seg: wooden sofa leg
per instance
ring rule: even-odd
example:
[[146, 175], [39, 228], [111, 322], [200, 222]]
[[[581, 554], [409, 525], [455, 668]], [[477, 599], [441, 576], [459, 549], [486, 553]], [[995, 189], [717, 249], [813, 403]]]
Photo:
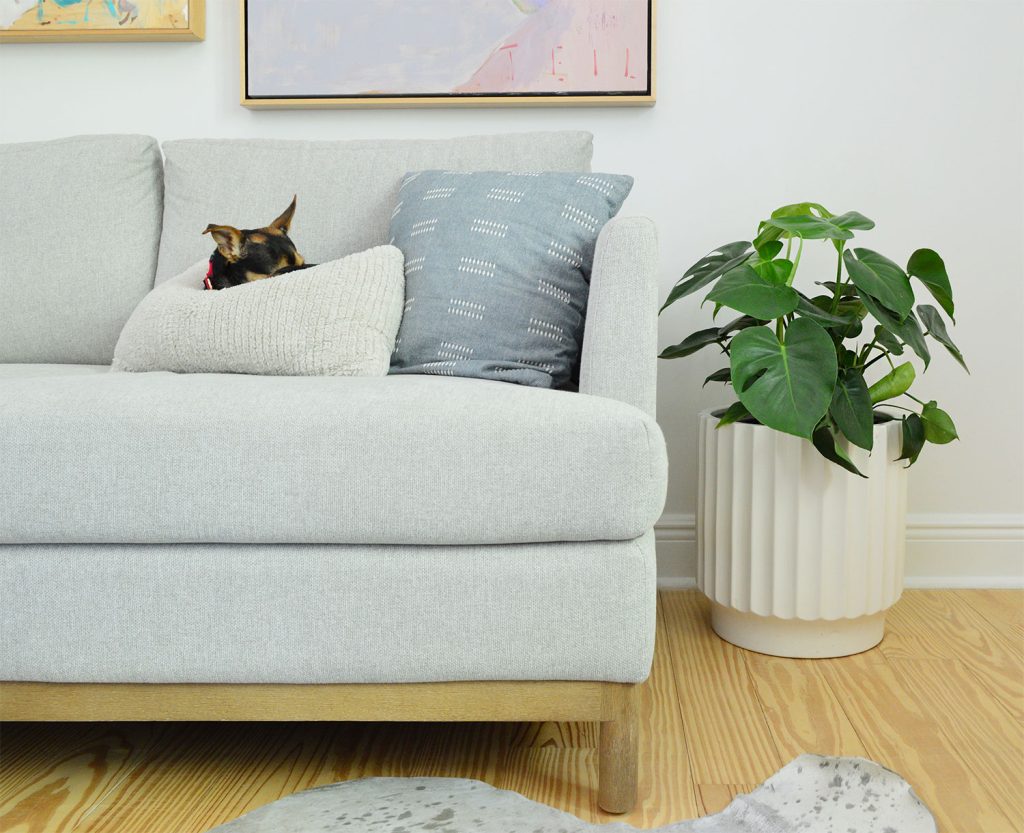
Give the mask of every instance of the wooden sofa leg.
[[610, 683], [605, 686], [603, 698], [604, 704], [599, 743], [599, 782], [598, 805], [607, 812], [617, 814], [629, 812], [635, 805], [637, 794], [638, 762], [638, 685]]

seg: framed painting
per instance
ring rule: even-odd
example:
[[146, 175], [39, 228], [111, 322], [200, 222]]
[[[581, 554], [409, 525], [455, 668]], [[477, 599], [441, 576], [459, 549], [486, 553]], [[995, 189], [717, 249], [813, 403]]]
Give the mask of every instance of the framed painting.
[[0, 42], [121, 41], [202, 40], [205, 32], [205, 13], [204, 0], [0, 0]]
[[652, 105], [655, 101], [655, 0], [287, 0], [242, 0], [242, 103], [249, 107], [390, 107], [479, 105]]

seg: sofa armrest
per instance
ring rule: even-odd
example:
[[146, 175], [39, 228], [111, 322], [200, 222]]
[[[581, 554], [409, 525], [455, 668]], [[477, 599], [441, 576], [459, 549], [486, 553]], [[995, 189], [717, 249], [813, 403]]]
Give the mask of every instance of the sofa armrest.
[[658, 253], [657, 230], [652, 220], [641, 217], [618, 217], [608, 222], [600, 233], [594, 258], [580, 369], [580, 392], [619, 400], [635, 406], [654, 417], [656, 404], [658, 297]]

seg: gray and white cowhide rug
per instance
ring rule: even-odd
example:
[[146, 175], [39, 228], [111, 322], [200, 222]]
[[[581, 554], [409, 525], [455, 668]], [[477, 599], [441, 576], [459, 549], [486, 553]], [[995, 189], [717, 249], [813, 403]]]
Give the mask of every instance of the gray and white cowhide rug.
[[[371, 778], [323, 786], [288, 796], [214, 829], [213, 833], [407, 833], [625, 833], [636, 829], [623, 823], [593, 825], [509, 791], [499, 790], [479, 781], [442, 778]], [[903, 778], [877, 764], [863, 759], [804, 755], [791, 762], [752, 793], [737, 797], [722, 813], [692, 821], [682, 821], [658, 829], [663, 833], [935, 833], [937, 827], [930, 813]]]

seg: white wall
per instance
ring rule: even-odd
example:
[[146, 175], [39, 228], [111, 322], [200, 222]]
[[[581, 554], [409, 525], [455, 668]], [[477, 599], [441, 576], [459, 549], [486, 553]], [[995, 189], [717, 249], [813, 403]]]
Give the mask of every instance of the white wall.
[[[654, 216], [662, 232], [663, 292], [691, 262], [719, 243], [748, 236], [759, 218], [778, 204], [810, 198], [839, 211], [858, 209], [879, 223], [868, 244], [900, 260], [920, 245], [936, 248], [946, 259], [957, 293], [959, 326], [955, 333], [974, 373], [967, 377], [945, 354], [937, 356], [919, 391], [936, 399], [955, 416], [963, 442], [926, 450], [911, 479], [911, 574], [956, 581], [1006, 582], [1021, 574], [1024, 543], [1024, 261], [1024, 2], [1008, 0], [659, 0], [659, 102], [654, 109], [583, 109], [251, 112], [239, 106], [238, 4], [232, 0], [208, 0], [208, 40], [195, 44], [7, 45], [0, 47], [0, 142], [91, 132], [140, 132], [164, 139], [189, 136], [314, 138], [439, 137], [476, 133], [567, 128], [588, 129], [596, 135], [596, 169], [632, 173], [638, 181], [626, 211]], [[692, 515], [695, 499], [694, 414], [725, 399], [699, 387], [702, 378], [722, 361], [707, 350], [693, 361], [665, 363], [661, 369], [660, 420], [669, 441], [672, 469], [661, 551], [663, 576], [684, 577], [692, 570]], [[709, 315], [691, 303], [674, 307], [663, 319], [662, 343], [672, 343], [703, 324]], [[825, 277], [829, 265], [817, 273], [811, 260], [804, 278]]]

